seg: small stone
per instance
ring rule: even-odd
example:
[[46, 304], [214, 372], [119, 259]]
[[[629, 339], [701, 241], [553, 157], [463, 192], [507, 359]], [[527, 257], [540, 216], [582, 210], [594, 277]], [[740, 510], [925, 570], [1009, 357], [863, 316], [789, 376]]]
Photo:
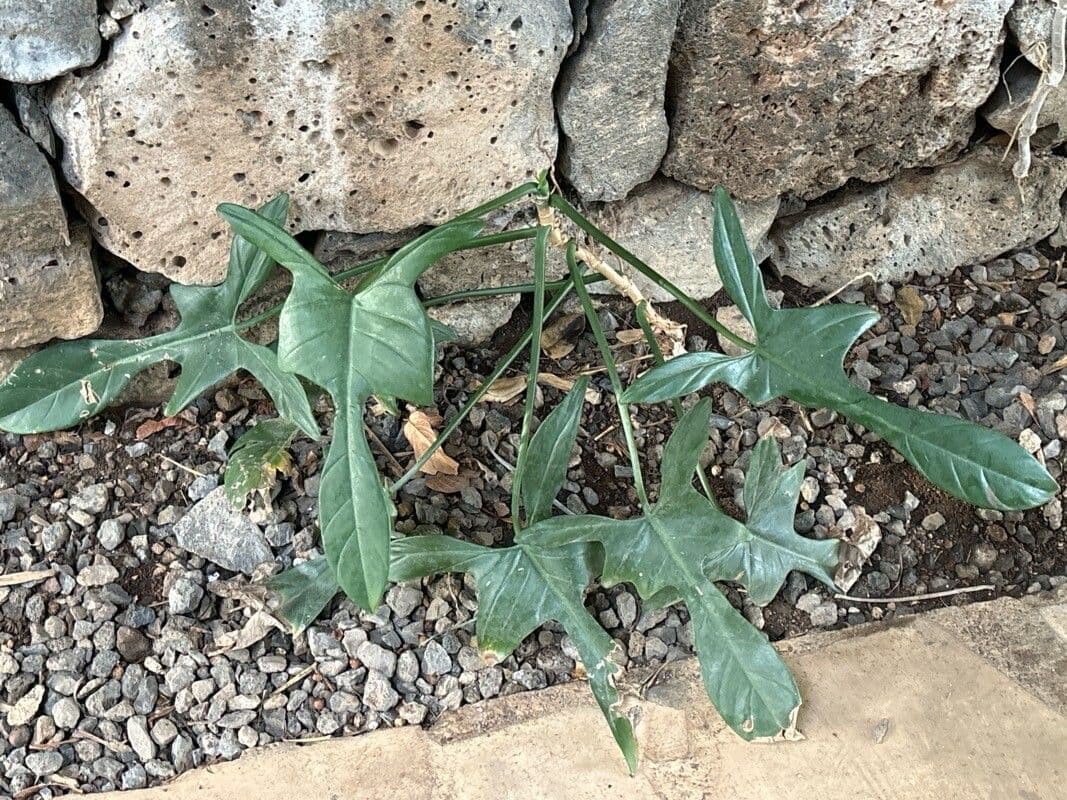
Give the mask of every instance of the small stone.
[[399, 716], [410, 724], [416, 725], [421, 724], [427, 714], [427, 708], [419, 703], [413, 702], [406, 702], [401, 705], [398, 710]]
[[81, 716], [81, 708], [75, 700], [69, 697], [64, 697], [57, 700], [52, 709], [52, 718], [58, 728], [68, 730], [72, 730], [77, 724]]
[[123, 525], [118, 520], [110, 519], [102, 522], [97, 531], [97, 538], [100, 545], [109, 551], [115, 550], [123, 541], [125, 537], [125, 530]]
[[166, 746], [176, 738], [178, 734], [177, 728], [171, 720], [166, 718], [160, 718], [153, 726], [151, 730], [151, 736], [156, 743], [161, 746]]
[[419, 678], [419, 665], [418, 658], [413, 651], [408, 650], [401, 653], [398, 658], [396, 674], [397, 679], [406, 683], [413, 683]]
[[57, 750], [46, 750], [31, 753], [26, 756], [25, 761], [26, 766], [37, 776], [45, 776], [53, 774], [63, 767], [63, 755]]
[[451, 657], [441, 644], [435, 640], [431, 640], [426, 646], [423, 653], [422, 662], [422, 669], [423, 673], [431, 676], [448, 674], [451, 671], [452, 665]]
[[274, 557], [260, 529], [236, 509], [232, 505], [226, 496], [224, 487], [219, 487], [198, 502], [175, 524], [174, 533], [179, 546], [229, 570], [250, 575], [261, 564], [273, 561]]
[[944, 515], [939, 512], [934, 512], [924, 517], [921, 523], [922, 528], [927, 531], [932, 531], [937, 530], [944, 526], [946, 522]]
[[985, 571], [991, 568], [996, 561], [999, 554], [997, 549], [990, 544], [984, 542], [980, 542], [975, 545], [970, 558], [971, 563], [980, 570]]
[[38, 685], [31, 689], [17, 701], [12, 706], [7, 715], [7, 723], [9, 728], [13, 728], [28, 724], [37, 712], [45, 695], [45, 686]]
[[1033, 454], [1040, 450], [1042, 445], [1040, 437], [1031, 429], [1027, 428], [1020, 433], [1018, 439], [1020, 445], [1029, 453]]
[[126, 626], [120, 626], [116, 633], [116, 648], [123, 658], [130, 663], [138, 663], [144, 660], [151, 651], [151, 643], [145, 635], [136, 629]]
[[416, 609], [421, 605], [423, 597], [421, 590], [408, 586], [397, 586], [391, 588], [386, 596], [386, 603], [398, 618], [409, 618]]
[[204, 592], [200, 586], [189, 578], [183, 576], [175, 580], [168, 593], [168, 607], [171, 614], [187, 614], [195, 611], [203, 598]]
[[380, 673], [387, 677], [392, 677], [396, 670], [397, 658], [395, 654], [374, 643], [366, 641], [357, 649], [357, 658], [369, 669]]
[[126, 727], [127, 737], [132, 748], [142, 762], [147, 762], [156, 757], [156, 744], [151, 738], [145, 717], [141, 716], [134, 716], [127, 720]]
[[119, 574], [117, 569], [112, 565], [105, 563], [98, 563], [86, 567], [79, 571], [76, 581], [80, 585], [86, 587], [97, 587], [104, 586], [117, 580]]
[[618, 616], [620, 622], [623, 627], [628, 629], [632, 628], [637, 618], [638, 611], [636, 599], [629, 591], [622, 591], [615, 597], [615, 606]]
[[185, 491], [191, 500], [196, 501], [201, 500], [217, 487], [219, 483], [219, 478], [215, 475], [201, 475], [192, 481]]
[[71, 498], [71, 505], [87, 513], [95, 515], [103, 512], [107, 507], [109, 499], [109, 492], [106, 486], [102, 484], [93, 484], [82, 489]]
[[385, 676], [374, 670], [369, 670], [367, 677], [363, 695], [363, 701], [371, 709], [381, 712], [387, 711], [396, 706], [400, 698]]

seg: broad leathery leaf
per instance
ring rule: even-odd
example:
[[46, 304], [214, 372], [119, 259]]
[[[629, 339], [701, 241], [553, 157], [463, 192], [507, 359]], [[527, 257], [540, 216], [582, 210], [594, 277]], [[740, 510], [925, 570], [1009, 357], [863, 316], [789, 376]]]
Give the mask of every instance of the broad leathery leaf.
[[[139, 340], [84, 340], [65, 342], [44, 349], [19, 364], [0, 387], [0, 429], [18, 433], [34, 433], [70, 427], [108, 407], [137, 373], [163, 360], [178, 362], [182, 368], [178, 383], [165, 411], [172, 416], [203, 392], [241, 368], [251, 373], [265, 386], [281, 416], [291, 419], [310, 435], [318, 436], [318, 429], [299, 379], [279, 369], [274, 351], [246, 340], [240, 335], [245, 326], [237, 321], [238, 308], [268, 277], [275, 264], [267, 256], [239, 237], [234, 237], [226, 280], [216, 287], [172, 286], [170, 291], [182, 318], [175, 330]], [[283, 222], [288, 208], [288, 197], [281, 195], [261, 208], [265, 217]]]
[[535, 629], [550, 620], [560, 623], [574, 644], [587, 671], [590, 686], [632, 773], [637, 767], [637, 743], [629, 720], [621, 711], [616, 679], [621, 669], [610, 657], [616, 644], [585, 608], [582, 596], [599, 568], [595, 546], [574, 542], [547, 549], [519, 544], [505, 548], [490, 548], [444, 536], [430, 535], [395, 540], [393, 547], [391, 578], [399, 582], [443, 572], [469, 572], [474, 576], [478, 591], [476, 630], [479, 647], [497, 662], [507, 657]]
[[519, 491], [526, 514], [526, 525], [531, 525], [551, 515], [552, 504], [566, 477], [566, 471], [576, 439], [586, 390], [590, 381], [584, 377], [579, 379], [565, 397], [544, 420], [531, 438], [516, 470]]
[[270, 578], [265, 585], [276, 595], [277, 603], [271, 610], [276, 617], [288, 625], [291, 633], [297, 635], [307, 628], [318, 616], [340, 589], [326, 558], [320, 556], [301, 563]]
[[[659, 502], [643, 517], [621, 521], [592, 515], [551, 518], [522, 535], [523, 544], [548, 548], [572, 541], [596, 541], [604, 546], [604, 566], [601, 579], [606, 585], [629, 581], [651, 606], [681, 598], [694, 622], [695, 642], [706, 690], [727, 723], [745, 739], [771, 738], [792, 732], [800, 697], [794, 681], [765, 636], [746, 622], [716, 587], [715, 580], [733, 580], [747, 588], [755, 601], [766, 603], [777, 592], [791, 568], [803, 570], [832, 585], [830, 576], [837, 562], [837, 542], [813, 542], [797, 535], [791, 526], [796, 500], [796, 471], [780, 472], [776, 447], [763, 445], [752, 478], [750, 493], [755, 525], [746, 525], [725, 515], [691, 485], [700, 455], [708, 438], [711, 402], [705, 398], [684, 415], [664, 448]], [[781, 524], [788, 514], [789, 525]]]
[[232, 504], [240, 509], [255, 491], [266, 499], [278, 473], [287, 474], [293, 469], [289, 447], [299, 428], [284, 418], [261, 421], [242, 435], [231, 448], [224, 476], [225, 493]]
[[465, 245], [481, 231], [481, 221], [448, 224], [425, 233], [393, 254], [383, 266], [366, 277], [352, 294], [334, 282], [328, 271], [283, 230], [249, 209], [224, 204], [218, 208], [237, 233], [255, 243], [292, 273], [294, 283], [283, 307], [279, 323], [278, 361], [282, 367], [307, 378], [330, 392], [335, 408], [333, 437], [323, 467], [318, 497], [321, 534], [328, 562], [344, 592], [368, 612], [376, 609], [388, 578], [389, 540], [396, 511], [379, 474], [362, 426], [364, 405], [369, 397], [402, 398], [418, 405], [432, 404], [434, 337], [432, 326], [412, 286], [419, 275], [440, 257]]
[[947, 492], [974, 505], [1003, 510], [1025, 510], [1050, 501], [1059, 487], [1041, 464], [1007, 436], [962, 419], [893, 405], [870, 395], [850, 383], [843, 369], [843, 359], [855, 340], [878, 319], [877, 313], [855, 305], [834, 305], [803, 309], [774, 310], [767, 306], [762, 282], [729, 197], [721, 188], [716, 191], [714, 243], [720, 274], [731, 297], [754, 323], [757, 340], [754, 349], [743, 355], [730, 357], [715, 353], [687, 354], [655, 368], [633, 384], [624, 395], [628, 402], [654, 402], [696, 391], [714, 381], [723, 381], [759, 404], [781, 395], [808, 406], [831, 408], [882, 436], [926, 478]]

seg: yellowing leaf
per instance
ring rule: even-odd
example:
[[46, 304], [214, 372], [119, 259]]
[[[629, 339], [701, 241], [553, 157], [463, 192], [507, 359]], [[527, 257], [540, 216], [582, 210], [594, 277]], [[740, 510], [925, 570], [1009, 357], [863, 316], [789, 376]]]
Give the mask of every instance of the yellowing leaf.
[[[434, 426], [441, 423], [440, 417], [435, 410], [432, 417], [421, 410], [415, 410], [409, 416], [403, 427], [403, 432], [414, 451], [416, 459], [421, 458], [431, 446], [438, 436]], [[442, 448], [438, 448], [422, 466], [420, 471], [428, 475], [444, 474], [449, 475], [459, 475], [459, 464], [445, 453]]]

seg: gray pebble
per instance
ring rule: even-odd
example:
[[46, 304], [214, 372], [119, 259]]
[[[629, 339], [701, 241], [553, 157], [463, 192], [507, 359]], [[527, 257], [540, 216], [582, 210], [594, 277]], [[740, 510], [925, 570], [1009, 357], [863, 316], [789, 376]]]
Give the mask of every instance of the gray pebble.
[[109, 519], [102, 522], [99, 527], [97, 533], [97, 538], [101, 546], [107, 550], [112, 551], [121, 545], [125, 537], [125, 527], [117, 520], [113, 519]]
[[367, 677], [363, 697], [364, 703], [373, 710], [381, 712], [387, 711], [396, 706], [400, 698], [385, 676], [374, 670], [369, 670]]
[[45, 750], [29, 753], [25, 759], [26, 766], [37, 776], [45, 776], [53, 774], [63, 767], [64, 760], [62, 754], [57, 750]]
[[448, 653], [440, 643], [435, 640], [431, 640], [425, 647], [422, 658], [422, 670], [424, 674], [431, 676], [446, 674], [451, 671], [452, 665], [452, 660]]

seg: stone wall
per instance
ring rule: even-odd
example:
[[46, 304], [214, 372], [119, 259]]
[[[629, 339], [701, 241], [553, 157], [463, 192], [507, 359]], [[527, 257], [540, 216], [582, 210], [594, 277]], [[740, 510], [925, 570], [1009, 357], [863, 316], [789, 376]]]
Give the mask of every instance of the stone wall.
[[[451, 0], [0, 0], [0, 225], [0, 351], [89, 334], [100, 325], [106, 302], [136, 328], [162, 303], [165, 282], [212, 283], [224, 276], [228, 231], [213, 209], [218, 202], [261, 203], [282, 189], [293, 195], [293, 232], [317, 232], [322, 258], [345, 258], [447, 218], [555, 166], [557, 177], [607, 230], [696, 295], [709, 296], [719, 288], [710, 261], [711, 187], [721, 183], [737, 196], [748, 233], [770, 269], [827, 291], [867, 271], [882, 280], [947, 271], [1045, 238], [1062, 223], [1067, 164], [1058, 147], [1067, 137], [1067, 89], [1053, 93], [1042, 116], [1031, 178], [1019, 189], [1002, 154], [1039, 79], [1054, 1], [1045, 0]], [[451, 260], [427, 281], [426, 291], [520, 279], [529, 261], [516, 247]], [[473, 340], [507, 319], [517, 300], [502, 299], [444, 311]]]

